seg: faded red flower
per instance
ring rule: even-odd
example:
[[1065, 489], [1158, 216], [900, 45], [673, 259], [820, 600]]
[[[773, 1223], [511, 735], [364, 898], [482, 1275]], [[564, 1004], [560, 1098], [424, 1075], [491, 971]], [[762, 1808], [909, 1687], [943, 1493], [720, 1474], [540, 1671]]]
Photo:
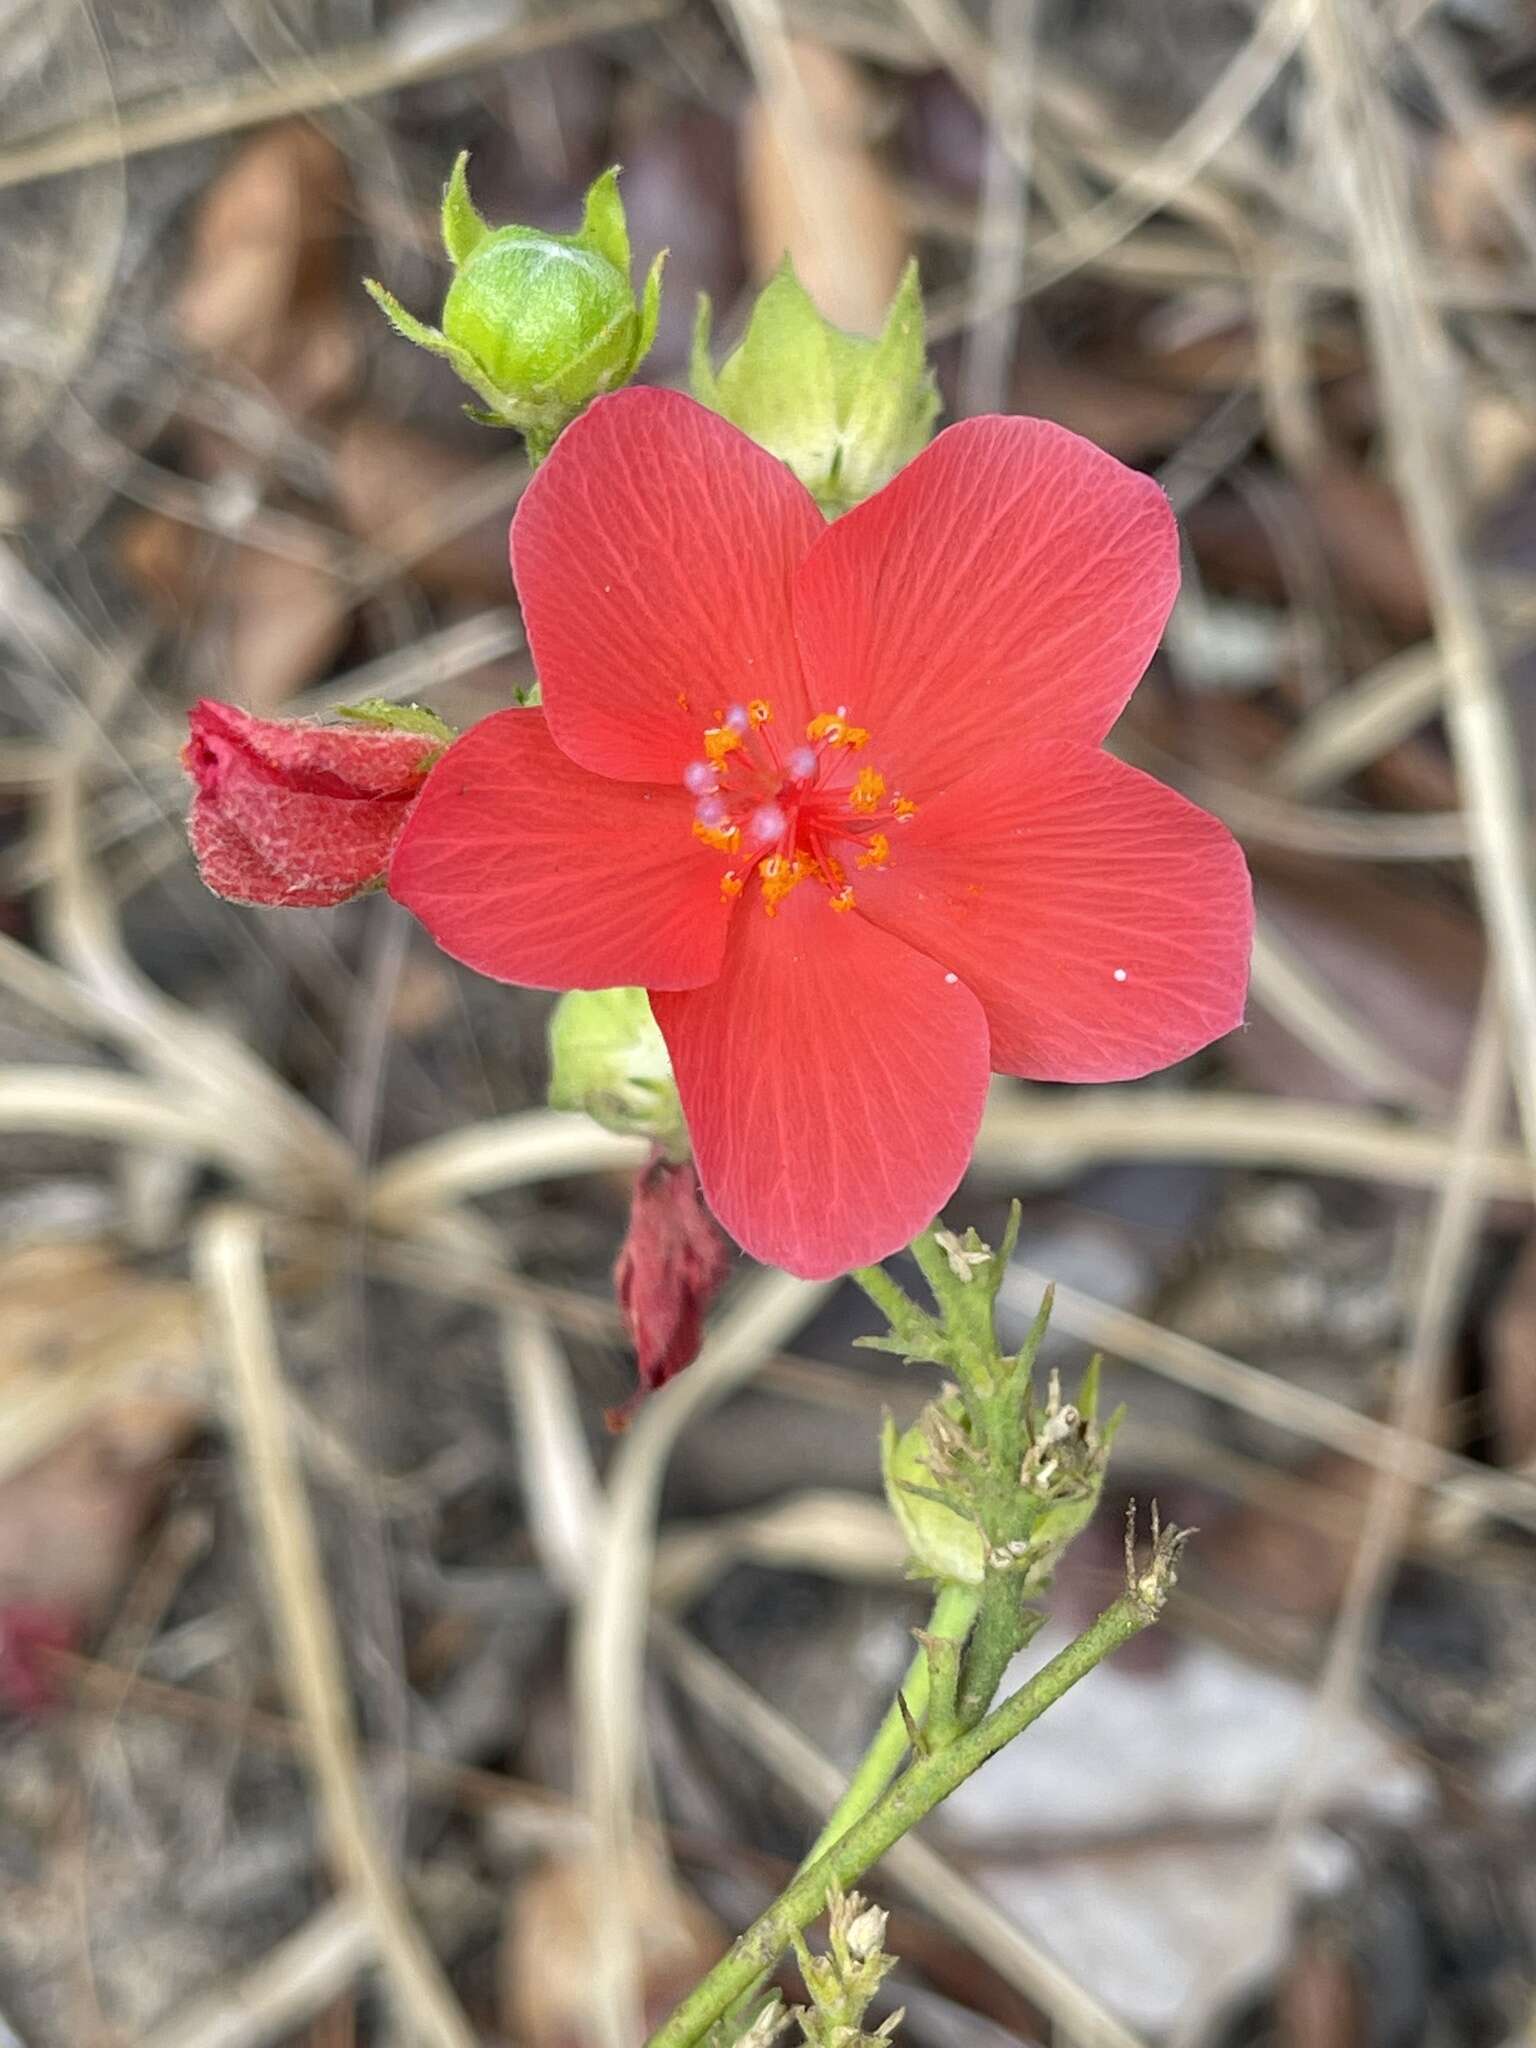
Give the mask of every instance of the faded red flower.
[[692, 1363], [701, 1346], [705, 1314], [729, 1273], [729, 1245], [703, 1203], [693, 1162], [672, 1162], [658, 1146], [636, 1180], [628, 1230], [613, 1273], [617, 1297], [635, 1353], [640, 1384], [632, 1398], [606, 1415], [610, 1429], [624, 1429], [641, 1400]]
[[877, 494], [829, 527], [789, 470], [715, 415], [677, 394], [637, 388], [599, 400], [560, 440], [526, 492], [512, 529], [512, 560], [544, 706], [495, 714], [457, 741], [434, 771], [393, 855], [389, 885], [448, 952], [494, 978], [551, 988], [645, 985], [670, 1050], [706, 1200], [729, 1232], [760, 1259], [815, 1278], [887, 1255], [932, 1220], [968, 1164], [991, 1069], [1047, 1081], [1121, 1081], [1178, 1061], [1237, 1025], [1244, 1002], [1253, 912], [1242, 853], [1219, 822], [1100, 747], [1154, 650], [1178, 586], [1176, 524], [1159, 488], [1072, 433], [1040, 420], [987, 416], [951, 427]]
[[182, 761], [197, 786], [187, 825], [202, 879], [213, 892], [235, 901], [292, 907], [331, 907], [379, 884], [400, 831], [433, 759], [442, 752], [443, 739], [422, 733], [258, 719], [234, 706], [204, 699], [192, 708]]

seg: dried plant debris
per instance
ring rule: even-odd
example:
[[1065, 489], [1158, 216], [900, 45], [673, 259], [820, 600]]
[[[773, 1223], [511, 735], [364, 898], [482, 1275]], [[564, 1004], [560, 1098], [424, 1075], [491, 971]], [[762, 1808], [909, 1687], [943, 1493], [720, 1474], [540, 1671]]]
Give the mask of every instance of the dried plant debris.
[[[1188, 2033], [1239, 1953], [1251, 1969], [1208, 2030], [1214, 2048], [1506, 2048], [1536, 2010], [1529, 1858], [1536, 1682], [1529, 1541], [1477, 1488], [1536, 1484], [1536, 1260], [1513, 1111], [1471, 1185], [1494, 1188], [1456, 1301], [1433, 1440], [1465, 1461], [1416, 1503], [1296, 1858], [1276, 1834], [1348, 1586], [1378, 1536], [1359, 1435], [1384, 1428], [1424, 1280], [1425, 1207], [1453, 1168], [1457, 1107], [1489, 972], [1511, 993], [1510, 1057], [1529, 1060], [1519, 903], [1536, 720], [1533, 17], [1515, 0], [1378, 10], [1052, 0], [1018, 8], [868, 0], [593, 0], [521, 9], [299, 0], [281, 9], [13, 7], [0, 83], [0, 210], [9, 258], [0, 432], [0, 1628], [0, 2038], [84, 2048], [255, 2039], [366, 2048], [394, 2039], [362, 1927], [318, 1840], [302, 1730], [288, 1719], [188, 1243], [216, 1203], [270, 1199], [231, 1178], [278, 1103], [373, 1162], [443, 1139], [474, 1167], [545, 1112], [547, 996], [488, 985], [408, 933], [379, 894], [333, 912], [235, 913], [196, 884], [176, 755], [199, 696], [274, 718], [383, 697], [468, 725], [533, 684], [507, 565], [506, 526], [529, 475], [519, 447], [464, 421], [452, 377], [391, 342], [360, 286], [370, 273], [430, 307], [443, 180], [463, 148], [487, 218], [568, 224], [616, 161], [637, 250], [671, 249], [648, 379], [682, 384], [702, 291], [722, 363], [786, 253], [823, 316], [872, 336], [915, 257], [947, 419], [976, 382], [982, 334], [991, 403], [1083, 432], [1166, 486], [1182, 524], [1184, 604], [1114, 743], [1229, 818], [1257, 871], [1263, 945], [1244, 1030], [1164, 1080], [1092, 1097], [1092, 1143], [1033, 1147], [1022, 1100], [1017, 1148], [972, 1193], [1027, 1198], [1011, 1315], [1024, 1335], [1043, 1271], [1098, 1306], [1219, 1354], [1208, 1381], [1106, 1358], [1106, 1386], [1132, 1403], [1121, 1468], [1203, 1529], [1167, 1629], [953, 1805], [930, 1839], [1090, 1992], [1147, 2033]], [[561, 1168], [554, 1178], [455, 1186], [454, 1206], [363, 1228], [364, 1180], [261, 1218], [287, 1430], [317, 1526], [367, 1788], [468, 2027], [553, 2048], [586, 2038], [591, 1877], [573, 1798], [567, 1584], [541, 1562], [538, 1473], [509, 1414], [499, 1318], [537, 1308], [567, 1471], [603, 1474], [602, 1413], [631, 1375], [608, 1293], [630, 1182]], [[872, 1527], [881, 1407], [905, 1430], [935, 1389], [851, 1343], [870, 1326], [848, 1294], [671, 1450], [652, 1588], [751, 1689], [843, 1765], [854, 1761], [906, 1668], [923, 1604]], [[658, 1678], [635, 1709], [665, 1831], [619, 1870], [656, 2019], [804, 1852], [810, 1818], [794, 1788]], [[1041, 2038], [1011, 1960], [912, 1901], [872, 1948], [852, 1900], [740, 2032], [761, 2041], [897, 2039]], [[1358, 229], [1364, 186], [1339, 156], [1337, 20], [1362, 122], [1401, 164], [1404, 208], [1390, 276]], [[165, 999], [157, 1061], [212, 1021], [268, 1078], [211, 1116], [144, 1056], [145, 980]], [[1107, 1517], [1058, 1575], [1058, 1618], [1090, 1609], [1120, 1567]], [[849, 1981], [892, 1946], [905, 1965], [854, 2015]], [[1077, 1386], [1085, 1347], [1062, 1330], [1040, 1364]], [[1285, 1868], [1299, 1894], [1245, 1920], [1263, 1873]], [[1468, 676], [1481, 721], [1508, 744], [1467, 749]], [[310, 1984], [302, 2009], [263, 2006], [273, 1982]], [[1417, 292], [1412, 320], [1383, 321], [1381, 292]], [[1306, 1435], [1261, 1418], [1277, 1390]]]

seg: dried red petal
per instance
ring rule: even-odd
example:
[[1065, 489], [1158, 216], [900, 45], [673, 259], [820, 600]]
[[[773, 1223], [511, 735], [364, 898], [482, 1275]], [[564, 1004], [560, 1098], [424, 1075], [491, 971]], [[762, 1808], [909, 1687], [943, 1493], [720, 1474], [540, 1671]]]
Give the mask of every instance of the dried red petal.
[[48, 1653], [75, 1650], [84, 1631], [80, 1611], [67, 1604], [19, 1599], [0, 1606], [0, 1706], [33, 1719], [42, 1716], [58, 1703], [59, 1684], [56, 1670], [51, 1666]]
[[656, 1148], [635, 1185], [629, 1228], [613, 1273], [618, 1299], [635, 1351], [640, 1384], [628, 1401], [607, 1412], [607, 1423], [615, 1431], [626, 1427], [638, 1403], [693, 1362], [701, 1347], [705, 1314], [727, 1277], [730, 1260], [729, 1244], [705, 1206], [693, 1162], [674, 1162]]
[[442, 743], [432, 735], [295, 721], [263, 721], [233, 706], [204, 699], [189, 714], [190, 736], [181, 760], [197, 787], [187, 826], [203, 880], [213, 892], [235, 901], [292, 907], [330, 907], [380, 884], [392, 850]]

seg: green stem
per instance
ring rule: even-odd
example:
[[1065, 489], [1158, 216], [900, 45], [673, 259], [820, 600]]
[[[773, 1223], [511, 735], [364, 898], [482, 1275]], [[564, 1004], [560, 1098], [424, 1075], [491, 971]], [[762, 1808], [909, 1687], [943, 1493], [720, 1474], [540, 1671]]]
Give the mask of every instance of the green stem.
[[[888, 1788], [909, 1745], [906, 1721], [894, 1699], [845, 1791], [811, 1848], [801, 1868], [808, 1868], [867, 1813]], [[964, 1639], [969, 1630], [979, 1601], [979, 1589], [951, 1582], [944, 1584], [936, 1597], [926, 1632], [931, 1636]], [[901, 1694], [914, 1721], [921, 1727], [929, 1702], [929, 1667], [927, 1651], [919, 1649], [902, 1683]]]
[[957, 1712], [960, 1729], [973, 1729], [990, 1708], [1010, 1662], [1032, 1633], [1021, 1614], [1017, 1579], [989, 1572], [978, 1603], [979, 1617], [963, 1662]]
[[803, 1867], [776, 1901], [733, 1946], [650, 2039], [646, 2048], [691, 2048], [820, 1911], [832, 1881], [849, 1887], [928, 1813], [1114, 1649], [1155, 1621], [1161, 1601], [1137, 1588], [1118, 1599], [1093, 1624], [981, 1722], [942, 1751], [915, 1760], [881, 1801], [812, 1863]]

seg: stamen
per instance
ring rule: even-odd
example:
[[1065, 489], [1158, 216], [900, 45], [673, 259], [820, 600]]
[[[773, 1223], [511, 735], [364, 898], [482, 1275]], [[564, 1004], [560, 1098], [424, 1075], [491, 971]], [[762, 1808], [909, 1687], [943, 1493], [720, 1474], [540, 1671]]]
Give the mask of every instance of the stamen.
[[727, 726], [723, 725], [706, 729], [703, 737], [705, 753], [709, 763], [718, 768], [728, 755], [740, 748], [742, 744], [741, 733]]
[[854, 892], [851, 886], [845, 886], [836, 894], [829, 898], [830, 908], [836, 912], [845, 913], [852, 910], [855, 901]]
[[868, 730], [847, 724], [844, 716], [845, 708], [841, 706], [838, 714], [820, 714], [811, 720], [806, 729], [807, 738], [814, 742], [821, 742], [836, 747], [860, 748], [869, 740]]
[[875, 769], [866, 767], [860, 770], [850, 791], [848, 800], [851, 808], [857, 812], [872, 813], [877, 809], [886, 789], [884, 778]]
[[692, 827], [693, 834], [704, 844], [718, 851], [732, 853], [736, 851], [740, 842], [740, 831], [734, 826], [713, 827], [696, 820]]
[[772, 715], [771, 707], [766, 700], [755, 699], [750, 701], [747, 707], [748, 718], [753, 726], [761, 726], [771, 721]]
[[897, 823], [906, 823], [916, 814], [917, 806], [915, 802], [908, 798], [897, 795], [892, 806]]
[[708, 761], [690, 761], [684, 769], [683, 780], [686, 788], [696, 795], [704, 795], [714, 792], [718, 786], [713, 766]]
[[870, 839], [865, 850], [857, 856], [856, 865], [861, 868], [877, 868], [885, 865], [890, 855], [890, 841], [884, 833], [875, 833]]
[[730, 869], [721, 877], [720, 886], [722, 897], [729, 901], [740, 896], [745, 885], [745, 877]]

